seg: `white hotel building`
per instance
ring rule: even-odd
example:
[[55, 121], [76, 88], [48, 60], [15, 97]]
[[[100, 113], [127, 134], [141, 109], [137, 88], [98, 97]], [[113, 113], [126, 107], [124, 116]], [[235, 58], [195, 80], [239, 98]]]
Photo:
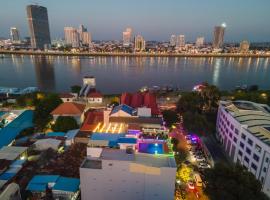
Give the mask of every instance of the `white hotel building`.
[[82, 200], [87, 200], [91, 199], [100, 200], [111, 199], [120, 200], [124, 199], [133, 200], [149, 200], [153, 199], [158, 200], [173, 200], [174, 198], [175, 181], [176, 171], [176, 164], [174, 158], [166, 155], [155, 155], [140, 153], [129, 153], [122, 149], [88, 148], [87, 151], [87, 159], [82, 164], [80, 168], [81, 196]]
[[217, 137], [223, 145], [225, 151], [229, 158], [235, 163], [239, 162], [242, 165], [255, 175], [258, 180], [260, 180], [263, 186], [263, 192], [270, 196], [270, 121], [270, 107], [264, 104], [260, 104], [244, 101], [221, 101], [219, 107], [217, 121]]

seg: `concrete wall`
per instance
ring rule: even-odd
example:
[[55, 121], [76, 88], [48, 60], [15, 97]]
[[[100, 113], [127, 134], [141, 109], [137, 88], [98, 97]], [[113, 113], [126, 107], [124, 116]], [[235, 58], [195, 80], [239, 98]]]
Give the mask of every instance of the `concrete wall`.
[[172, 168], [160, 168], [160, 175], [155, 174], [130, 172], [130, 162], [126, 161], [116, 161], [102, 160], [102, 169], [98, 169], [80, 168], [81, 192], [82, 200], [96, 199], [94, 200], [114, 199], [145, 200], [153, 199], [158, 200], [173, 200], [174, 198], [175, 177], [176, 169]]

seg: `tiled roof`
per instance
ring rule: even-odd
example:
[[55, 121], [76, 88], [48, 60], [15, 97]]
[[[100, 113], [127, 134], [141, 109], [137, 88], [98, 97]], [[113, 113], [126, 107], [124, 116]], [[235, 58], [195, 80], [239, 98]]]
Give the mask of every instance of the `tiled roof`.
[[58, 97], [63, 98], [71, 98], [76, 97], [72, 94], [68, 93], [63, 93], [58, 95], [60, 96]]
[[75, 192], [79, 190], [80, 180], [76, 178], [60, 177], [59, 178], [56, 183], [53, 187], [53, 190], [69, 192]]
[[64, 103], [63, 103], [56, 108], [56, 109], [51, 112], [52, 115], [81, 115], [83, 112], [85, 108], [85, 105], [71, 102], [66, 102]]
[[101, 93], [99, 92], [92, 92], [88, 93], [87, 97], [94, 98], [102, 98], [103, 97]]

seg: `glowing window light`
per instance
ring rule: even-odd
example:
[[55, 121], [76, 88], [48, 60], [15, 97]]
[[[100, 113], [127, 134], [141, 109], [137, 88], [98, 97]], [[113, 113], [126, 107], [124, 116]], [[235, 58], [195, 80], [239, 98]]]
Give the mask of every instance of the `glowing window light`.
[[157, 145], [159, 144], [155, 143], [155, 147], [159, 146]]
[[119, 124], [115, 124], [113, 128], [112, 129], [112, 133], [114, 133], [115, 132], [118, 125]]
[[121, 123], [119, 128], [118, 133], [121, 133], [123, 124]]
[[105, 124], [103, 124], [103, 125], [99, 132], [102, 132], [105, 127]]
[[96, 132], [99, 128], [101, 124], [102, 123], [98, 123], [98, 124], [93, 131], [94, 132]]
[[110, 129], [111, 125], [111, 124], [110, 122], [109, 125], [106, 130], [107, 133]]

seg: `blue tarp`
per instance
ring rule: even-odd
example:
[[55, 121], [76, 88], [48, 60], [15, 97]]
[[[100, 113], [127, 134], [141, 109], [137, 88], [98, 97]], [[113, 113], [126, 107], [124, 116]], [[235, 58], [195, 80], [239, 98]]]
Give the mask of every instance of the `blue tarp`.
[[118, 143], [123, 143], [132, 144], [136, 144], [137, 143], [137, 139], [135, 138], [130, 138], [122, 137], [118, 139]]
[[102, 133], [93, 133], [91, 137], [91, 140], [105, 140], [109, 142], [109, 146], [112, 147], [116, 147], [118, 144], [118, 140], [120, 137], [124, 137], [126, 135], [124, 134], [118, 134]]
[[57, 181], [53, 188], [53, 190], [56, 190], [70, 192], [75, 192], [79, 190], [80, 180], [76, 178], [70, 178], [64, 177], [60, 177]]
[[115, 106], [111, 112], [111, 114], [117, 113], [117, 112], [121, 110], [131, 115], [133, 114], [134, 109], [131, 107], [127, 105], [123, 104], [122, 104], [118, 106]]
[[21, 131], [25, 129], [33, 126], [33, 122], [32, 124], [33, 118], [33, 111], [29, 110], [28, 110], [26, 111], [25, 111], [15, 119], [7, 125], [7, 126], [0, 130], [0, 149], [4, 146], [6, 146], [10, 144], [19, 134]]
[[45, 135], [48, 137], [65, 137], [66, 135], [66, 133], [62, 132], [50, 132]]
[[30, 191], [34, 191], [39, 192], [45, 191], [48, 185], [48, 183], [54, 183], [58, 180], [60, 176], [58, 175], [35, 175], [28, 184], [26, 189]]
[[72, 139], [76, 136], [79, 131], [79, 129], [73, 129], [75, 130], [71, 130], [66, 133], [66, 137], [68, 140]]
[[15, 173], [8, 173], [6, 172], [0, 175], [0, 180], [9, 180], [17, 174]]
[[16, 167], [14, 166], [18, 167], [16, 166], [21, 166], [27, 161], [24, 159], [20, 160], [22, 159], [18, 160], [17, 160], [13, 162], [10, 166], [11, 167]]
[[42, 192], [46, 191], [47, 185], [48, 184], [43, 183], [39, 184], [35, 184], [29, 183], [26, 189], [27, 190], [31, 191], [32, 192]]

